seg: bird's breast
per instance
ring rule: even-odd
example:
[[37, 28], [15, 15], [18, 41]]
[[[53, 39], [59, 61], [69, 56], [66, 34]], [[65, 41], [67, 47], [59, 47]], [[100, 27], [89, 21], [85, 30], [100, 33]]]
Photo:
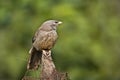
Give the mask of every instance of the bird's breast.
[[35, 42], [34, 45], [36, 48], [36, 49], [41, 50], [50, 50], [54, 45], [55, 44], [58, 37], [57, 32], [55, 31], [50, 31], [48, 32], [41, 32]]

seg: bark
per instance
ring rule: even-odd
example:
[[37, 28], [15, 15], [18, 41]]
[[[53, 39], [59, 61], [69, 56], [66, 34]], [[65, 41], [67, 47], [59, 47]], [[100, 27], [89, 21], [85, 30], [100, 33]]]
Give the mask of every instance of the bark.
[[34, 78], [30, 76], [27, 76], [25, 75], [22, 80], [70, 80], [67, 73], [62, 73], [58, 71], [57, 71], [51, 56], [51, 51], [49, 50], [50, 51], [43, 50], [42, 55], [41, 67], [40, 78]]
[[51, 51], [45, 51], [44, 49], [42, 56], [42, 60], [41, 71], [42, 69], [41, 74], [41, 80], [68, 80], [68, 76], [67, 73], [62, 73], [57, 71], [53, 62], [51, 55]]

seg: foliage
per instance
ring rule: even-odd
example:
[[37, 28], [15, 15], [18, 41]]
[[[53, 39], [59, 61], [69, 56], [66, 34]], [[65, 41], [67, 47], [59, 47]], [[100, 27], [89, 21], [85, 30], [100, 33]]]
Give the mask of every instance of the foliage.
[[[120, 17], [120, 4], [119, 6], [120, 1], [118, 0], [1, 0], [0, 3], [0, 43], [1, 41], [0, 50], [0, 64], [1, 62], [0, 71], [0, 79], [5, 80], [17, 80], [21, 78], [25, 71], [28, 58], [28, 52], [32, 44], [31, 43], [31, 39], [34, 34], [34, 33], [41, 23], [49, 19], [57, 19], [63, 21], [63, 24], [58, 28], [59, 38], [53, 50], [53, 55], [54, 61], [58, 69], [64, 71], [68, 72], [70, 77], [71, 77], [71, 80], [120, 80], [120, 75], [119, 77], [120, 71], [120, 62], [119, 64], [120, 56], [120, 49], [119, 51], [120, 45], [120, 21], [119, 23]], [[35, 74], [32, 76], [36, 76]]]

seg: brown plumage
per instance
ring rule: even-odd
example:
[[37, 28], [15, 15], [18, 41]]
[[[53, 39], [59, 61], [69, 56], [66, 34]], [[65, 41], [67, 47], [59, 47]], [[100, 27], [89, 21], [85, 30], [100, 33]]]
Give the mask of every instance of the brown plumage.
[[41, 61], [42, 54], [42, 50], [51, 50], [55, 43], [58, 37], [56, 30], [58, 25], [62, 23], [62, 22], [55, 20], [49, 20], [45, 22], [41, 25], [41, 26], [36, 32], [32, 40], [33, 45], [32, 46], [32, 47], [29, 52], [30, 54], [29, 62], [27, 68], [28, 69], [35, 69], [33, 70], [38, 69], [39, 65]]

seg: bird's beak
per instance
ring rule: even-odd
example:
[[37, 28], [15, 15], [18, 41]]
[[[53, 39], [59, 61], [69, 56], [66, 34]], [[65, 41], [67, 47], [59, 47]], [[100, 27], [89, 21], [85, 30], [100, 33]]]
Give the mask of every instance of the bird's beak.
[[62, 24], [61, 20], [60, 22], [59, 20], [58, 24]]

